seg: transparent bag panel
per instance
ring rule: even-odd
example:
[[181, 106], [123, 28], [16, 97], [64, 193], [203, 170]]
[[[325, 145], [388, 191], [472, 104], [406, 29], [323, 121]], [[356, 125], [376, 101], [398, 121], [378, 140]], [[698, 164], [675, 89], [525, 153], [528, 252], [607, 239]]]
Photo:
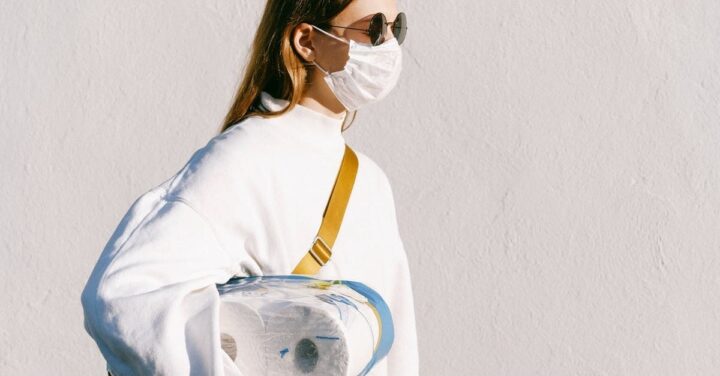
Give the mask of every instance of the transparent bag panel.
[[392, 318], [388, 307], [378, 293], [361, 282], [344, 280], [323, 280], [300, 275], [276, 275], [268, 276], [234, 277], [224, 284], [217, 286], [221, 300], [219, 322], [222, 348], [243, 374], [284, 375], [365, 375], [389, 352], [394, 338]]

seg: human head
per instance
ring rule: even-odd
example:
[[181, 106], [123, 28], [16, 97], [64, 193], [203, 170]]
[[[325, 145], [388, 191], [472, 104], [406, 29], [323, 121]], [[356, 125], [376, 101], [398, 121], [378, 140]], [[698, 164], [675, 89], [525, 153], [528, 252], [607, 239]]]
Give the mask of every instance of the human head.
[[[342, 106], [323, 80], [323, 73], [312, 63], [314, 59], [331, 72], [341, 70], [348, 58], [348, 45], [315, 30], [312, 24], [341, 38], [354, 40], [359, 43], [370, 44], [370, 36], [359, 30], [330, 27], [331, 24], [365, 29], [373, 13], [384, 12], [390, 22], [398, 13], [395, 0], [304, 0], [298, 1], [268, 0], [254, 39], [242, 82], [237, 90], [233, 103], [225, 119], [221, 132], [247, 117], [254, 115], [269, 117], [282, 115], [300, 102], [304, 96], [311, 96], [332, 110], [339, 112]], [[263, 90], [275, 97], [287, 100], [290, 104], [283, 110], [272, 112], [262, 108], [260, 102], [260, 94]], [[355, 116], [354, 110], [351, 116], [345, 116], [352, 122]]]

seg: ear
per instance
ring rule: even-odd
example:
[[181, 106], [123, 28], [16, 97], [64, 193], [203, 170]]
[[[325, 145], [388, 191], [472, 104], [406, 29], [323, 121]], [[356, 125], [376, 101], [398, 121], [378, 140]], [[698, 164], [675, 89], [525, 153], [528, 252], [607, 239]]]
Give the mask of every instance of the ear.
[[300, 23], [293, 29], [291, 36], [291, 42], [295, 50], [301, 58], [307, 62], [315, 61], [316, 56], [316, 47], [313, 40], [314, 31], [311, 25], [307, 23]]

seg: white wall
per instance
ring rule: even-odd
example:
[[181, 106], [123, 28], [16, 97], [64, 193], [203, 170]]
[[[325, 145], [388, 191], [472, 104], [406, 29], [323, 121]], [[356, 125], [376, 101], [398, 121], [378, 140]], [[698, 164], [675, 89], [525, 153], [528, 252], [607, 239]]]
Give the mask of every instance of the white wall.
[[[359, 114], [345, 139], [375, 159], [390, 176], [413, 275], [422, 375], [708, 375], [720, 370], [720, 101], [720, 3], [714, 0], [560, 1], [471, 0], [404, 2], [409, 21], [403, 76], [396, 90], [384, 101]], [[0, 222], [0, 269], [4, 286], [0, 319], [0, 374], [101, 374], [105, 363], [82, 325], [80, 292], [105, 242], [134, 198], [179, 170], [193, 151], [215, 135], [236, 85], [264, 1], [34, 1], [0, 0]]]

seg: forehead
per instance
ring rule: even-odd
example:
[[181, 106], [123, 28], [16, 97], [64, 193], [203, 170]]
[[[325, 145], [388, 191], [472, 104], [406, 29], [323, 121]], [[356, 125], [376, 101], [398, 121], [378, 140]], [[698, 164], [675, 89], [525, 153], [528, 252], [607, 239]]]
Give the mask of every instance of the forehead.
[[396, 0], [353, 0], [343, 11], [334, 18], [334, 22], [341, 24], [348, 24], [369, 21], [373, 14], [380, 12], [384, 13], [388, 21], [393, 21], [399, 12]]

